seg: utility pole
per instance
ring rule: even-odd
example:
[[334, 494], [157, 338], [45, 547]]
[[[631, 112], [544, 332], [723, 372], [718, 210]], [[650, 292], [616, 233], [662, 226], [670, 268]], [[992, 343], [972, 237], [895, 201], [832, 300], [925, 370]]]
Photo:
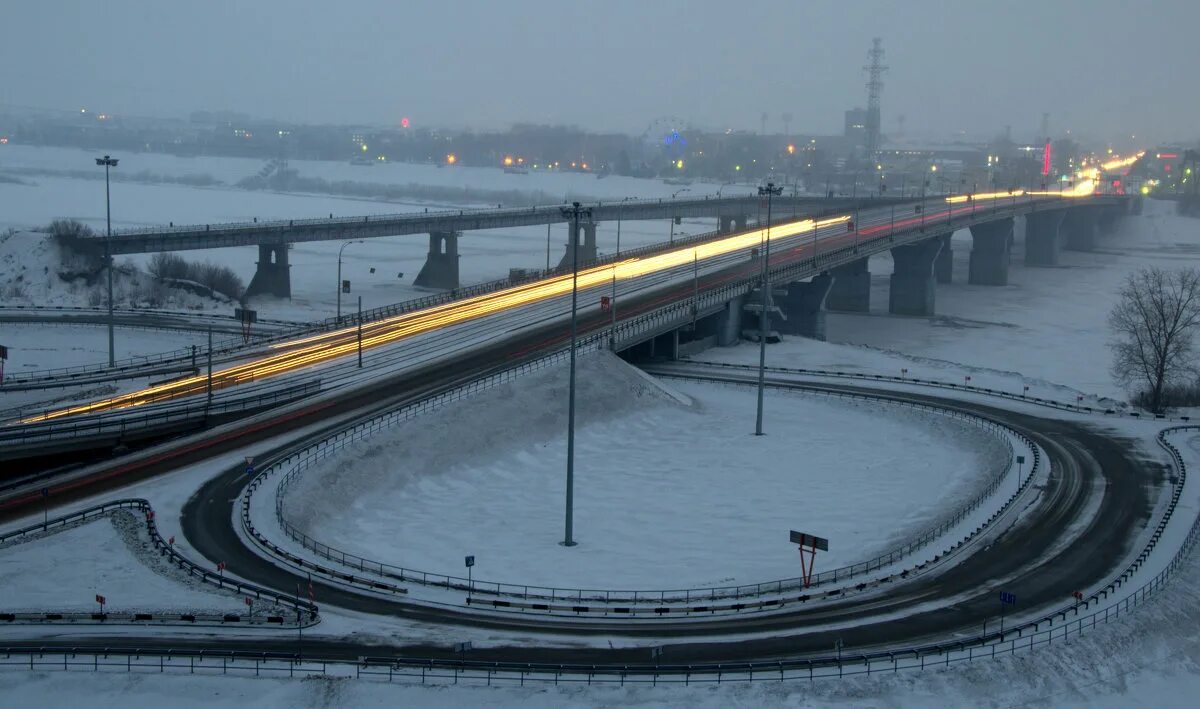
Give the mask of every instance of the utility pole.
[[106, 217], [105, 264], [107, 271], [108, 333], [109, 367], [115, 367], [114, 322], [113, 284], [113, 264], [111, 252], [111, 209], [109, 172], [111, 167], [117, 166], [119, 160], [106, 155], [101, 158], [96, 158], [96, 165], [105, 167], [106, 193]]
[[213, 333], [211, 325], [208, 329], [207, 368], [206, 399], [205, 415], [207, 420], [208, 413], [212, 403], [212, 385], [213, 365], [212, 361], [213, 353]]
[[566, 494], [565, 503], [565, 533], [562, 545], [570, 547], [577, 544], [573, 538], [573, 493], [574, 471], [574, 444], [576, 385], [577, 298], [578, 252], [578, 236], [581, 217], [586, 216], [590, 221], [593, 210], [582, 208], [580, 202], [573, 202], [572, 207], [562, 209], [563, 216], [569, 218], [571, 224], [569, 237], [572, 257], [572, 283], [569, 391]]
[[770, 298], [769, 267], [772, 197], [782, 194], [782, 187], [776, 187], [773, 182], [768, 182], [767, 186], [758, 188], [758, 195], [767, 197], [767, 222], [761, 273], [762, 305], [760, 316], [760, 355], [757, 399], [756, 436], [763, 436], [763, 407], [765, 376], [765, 348], [768, 331], [768, 305]]

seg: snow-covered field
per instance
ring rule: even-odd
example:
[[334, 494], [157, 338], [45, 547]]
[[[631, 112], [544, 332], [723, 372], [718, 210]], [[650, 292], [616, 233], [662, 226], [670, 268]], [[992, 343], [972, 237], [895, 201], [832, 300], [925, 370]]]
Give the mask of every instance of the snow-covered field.
[[[671, 398], [613, 355], [601, 351], [580, 360], [575, 469], [575, 548], [562, 548], [566, 434], [566, 367], [544, 370], [414, 420], [365, 442], [307, 472], [286, 496], [288, 518], [312, 537], [338, 548], [398, 566], [458, 576], [464, 554], [476, 555], [475, 577], [509, 583], [578, 588], [673, 588], [733, 585], [798, 576], [797, 556], [787, 530], [799, 529], [832, 539], [829, 554], [821, 554], [820, 567], [827, 569], [869, 559], [912, 534], [931, 526], [983, 487], [1007, 459], [999, 439], [963, 422], [886, 406], [771, 392], [766, 409], [768, 436], [754, 437], [755, 393], [752, 388], [671, 383], [690, 403]], [[855, 445], [858, 436], [868, 429], [877, 445]]]
[[[184, 158], [154, 154], [125, 155], [118, 169], [131, 175], [143, 171], [165, 176], [210, 175], [226, 185], [213, 187], [118, 182], [113, 185], [113, 224], [115, 229], [169, 224], [201, 223], [413, 212], [446, 208], [445, 204], [387, 202], [327, 195], [287, 194], [236, 189], [230, 185], [259, 171], [262, 161], [240, 158]], [[75, 218], [100, 231], [105, 227], [104, 187], [94, 179], [45, 175], [21, 176], [23, 170], [78, 171], [93, 165], [92, 153], [70, 149], [7, 145], [0, 149], [0, 170], [18, 177], [24, 184], [0, 183], [0, 230], [37, 228], [56, 218]], [[533, 191], [555, 195], [581, 195], [603, 199], [670, 197], [682, 188], [656, 180], [616, 177], [601, 179], [578, 173], [534, 173], [514, 176], [492, 168], [438, 168], [432, 165], [388, 164], [366, 169], [339, 162], [292, 161], [289, 165], [304, 174], [330, 179], [463, 187], [472, 189]], [[345, 247], [341, 278], [352, 281], [352, 293], [343, 297], [343, 309], [354, 309], [361, 295], [364, 308], [378, 307], [427, 294], [411, 285], [425, 260], [429, 245], [423, 235], [378, 238]], [[289, 255], [293, 288], [291, 301], [263, 297], [253, 300], [262, 317], [310, 319], [329, 317], [336, 311], [338, 241], [296, 244]], [[465, 284], [506, 277], [510, 267], [537, 268], [547, 264], [547, 229], [543, 226], [469, 232], [460, 242], [460, 280]], [[254, 247], [184, 252], [184, 258], [230, 266], [247, 284], [253, 275], [258, 254]], [[622, 222], [620, 242], [622, 250], [669, 239], [671, 228], [666, 222]], [[616, 251], [617, 224], [604, 222], [597, 227], [598, 248], [604, 253]], [[565, 251], [566, 227], [550, 229], [549, 262], [555, 266]], [[715, 230], [715, 221], [688, 221], [673, 228], [676, 237]], [[716, 193], [722, 186], [697, 182], [686, 189], [685, 197]], [[116, 261], [143, 266], [151, 255], [131, 255]], [[750, 186], [723, 187], [723, 195], [748, 190]], [[489, 206], [466, 202], [454, 206]]]
[[106, 597], [106, 611], [153, 613], [174, 612], [245, 613], [244, 599], [231, 592], [224, 592], [203, 584], [162, 560], [151, 544], [138, 517], [128, 511], [119, 511], [106, 517], [0, 546], [0, 610], [7, 612], [91, 612], [99, 610], [94, 598], [98, 594]]
[[[888, 279], [892, 269], [890, 256], [872, 258], [873, 287], [871, 315], [831, 313], [828, 317], [828, 341], [864, 346], [902, 355], [900, 359], [940, 369], [946, 361], [972, 368], [980, 375], [1003, 376], [1018, 393], [1021, 379], [1031, 385], [1031, 392], [1047, 391], [1049, 384], [1062, 384], [1093, 394], [1124, 399], [1126, 395], [1115, 386], [1110, 375], [1109, 331], [1106, 320], [1123, 280], [1136, 269], [1149, 266], [1200, 266], [1200, 220], [1175, 216], [1173, 203], [1146, 201], [1144, 215], [1120, 220], [1115, 234], [1102, 235], [1096, 253], [1062, 251], [1058, 268], [1024, 267], [1023, 241], [1018, 238], [1006, 287], [976, 286], [966, 284], [970, 237], [966, 231], [955, 233], [955, 283], [937, 286], [936, 318], [887, 317]], [[786, 355], [771, 358], [778, 363], [798, 358]]]
[[[48, 323], [30, 324], [0, 323], [3, 342], [9, 349], [9, 359], [6, 363], [6, 371], [12, 374], [23, 370], [41, 370], [49, 368], [96, 364], [107, 360], [108, 346], [107, 328], [103, 325], [65, 324], [59, 325]], [[207, 343], [206, 334], [192, 331], [131, 329], [119, 327], [115, 330], [114, 347], [116, 359], [169, 351]]]

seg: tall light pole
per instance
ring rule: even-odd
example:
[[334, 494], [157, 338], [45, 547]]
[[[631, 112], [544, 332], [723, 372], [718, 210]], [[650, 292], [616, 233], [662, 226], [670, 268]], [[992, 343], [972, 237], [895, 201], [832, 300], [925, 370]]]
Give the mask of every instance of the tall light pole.
[[770, 237], [772, 198], [782, 193], [782, 187], [776, 187], [771, 181], [764, 187], [759, 187], [757, 195], [767, 197], [767, 220], [761, 276], [762, 302], [760, 317], [760, 355], [757, 400], [756, 436], [763, 436], [763, 407], [765, 376], [765, 348], [768, 329], [768, 306], [770, 290], [768, 262], [770, 255]]
[[108, 343], [109, 367], [115, 367], [114, 322], [113, 284], [113, 266], [111, 252], [111, 211], [109, 169], [118, 165], [118, 159], [106, 155], [101, 158], [96, 158], [96, 165], [105, 167], [106, 191], [106, 219], [105, 262], [107, 273], [108, 331]]
[[566, 495], [565, 500], [565, 530], [564, 539], [561, 544], [569, 547], [577, 545], [573, 537], [573, 489], [574, 467], [574, 441], [576, 386], [577, 297], [578, 249], [578, 238], [580, 218], [585, 216], [590, 220], [593, 210], [582, 208], [579, 202], [573, 202], [572, 207], [562, 209], [563, 216], [571, 220], [570, 242], [572, 257], [572, 283], [569, 394]]
[[343, 243], [339, 248], [337, 266], [337, 322], [340, 323], [341, 313], [341, 306], [342, 282], [341, 275], [342, 257], [344, 249], [350, 244], [355, 243], [364, 243], [363, 240], [351, 240]]

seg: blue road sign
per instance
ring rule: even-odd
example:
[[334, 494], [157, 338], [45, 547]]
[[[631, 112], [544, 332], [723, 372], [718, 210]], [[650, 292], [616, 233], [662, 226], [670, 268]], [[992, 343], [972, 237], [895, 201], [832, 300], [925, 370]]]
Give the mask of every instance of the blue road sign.
[[1007, 592], [1000, 592], [1000, 600], [1002, 604], [1015, 605], [1016, 601], [1016, 597], [1015, 594]]

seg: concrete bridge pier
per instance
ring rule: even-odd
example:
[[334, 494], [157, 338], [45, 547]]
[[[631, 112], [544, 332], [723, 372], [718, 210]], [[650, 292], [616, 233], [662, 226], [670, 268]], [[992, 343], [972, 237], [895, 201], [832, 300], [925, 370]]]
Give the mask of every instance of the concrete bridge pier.
[[718, 233], [730, 233], [736, 231], [741, 231], [747, 229], [748, 219], [748, 215], [724, 215], [718, 217]]
[[579, 221], [579, 230], [583, 236], [582, 244], [578, 233], [572, 234], [573, 226], [568, 220], [567, 225], [568, 236], [564, 255], [560, 261], [559, 268], [571, 268], [574, 249], [578, 248], [578, 263], [581, 267], [586, 263], [596, 260], [598, 256], [596, 234], [596, 224], [592, 222]]
[[972, 226], [971, 231], [973, 241], [969, 262], [969, 283], [975, 285], [991, 285], [1000, 286], [1007, 285], [1008, 270], [1013, 236], [1014, 221], [1012, 217]]
[[831, 270], [833, 282], [826, 299], [826, 305], [829, 310], [852, 312], [870, 312], [870, 273], [868, 269], [868, 258], [862, 258]]
[[1058, 253], [1061, 247], [1060, 233], [1066, 214], [1065, 210], [1048, 211], [1031, 213], [1026, 216], [1025, 233], [1025, 266], [1058, 266]]
[[1117, 223], [1122, 214], [1122, 207], [1107, 207], [1098, 209], [1097, 222], [1099, 232], [1105, 234], [1110, 234], [1115, 232]]
[[457, 244], [460, 232], [430, 232], [429, 237], [429, 249], [426, 261], [414, 281], [417, 286], [452, 290], [459, 287], [459, 257]]
[[934, 315], [936, 284], [934, 273], [934, 264], [944, 244], [943, 237], [935, 237], [918, 243], [894, 247], [891, 251], [894, 262], [894, 269], [889, 286], [889, 312], [893, 314], [929, 316]]
[[288, 262], [288, 252], [289, 244], [285, 243], [278, 244], [259, 244], [259, 257], [256, 271], [245, 293], [246, 297], [258, 295], [270, 295], [282, 298], [291, 298], [290, 281], [290, 266]]
[[785, 295], [780, 300], [780, 304], [787, 317], [776, 324], [779, 331], [785, 334], [797, 335], [822, 341], [826, 339], [826, 320], [824, 304], [834, 279], [826, 272], [813, 277], [809, 282], [795, 282], [788, 284]]
[[1066, 235], [1066, 249], [1078, 251], [1094, 251], [1098, 237], [1098, 215], [1095, 209], [1084, 207], [1068, 209], [1063, 225]]
[[948, 284], [953, 282], [953, 256], [952, 239], [953, 233], [949, 233], [937, 238], [940, 239], [942, 245], [934, 261], [934, 271], [936, 282], [940, 284]]
[[725, 308], [717, 314], [716, 339], [718, 346], [732, 346], [738, 344], [741, 337], [743, 308], [746, 296], [737, 296], [725, 304]]

